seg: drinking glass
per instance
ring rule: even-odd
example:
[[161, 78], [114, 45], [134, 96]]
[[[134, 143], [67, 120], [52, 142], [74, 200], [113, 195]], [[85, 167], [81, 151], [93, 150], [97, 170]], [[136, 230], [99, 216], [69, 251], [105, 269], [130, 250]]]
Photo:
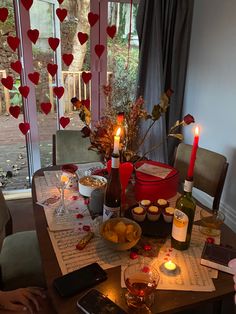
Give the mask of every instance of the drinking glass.
[[154, 302], [154, 292], [158, 284], [160, 277], [159, 273], [156, 267], [152, 265], [147, 261], [142, 261], [137, 263], [129, 265], [124, 271], [124, 278], [125, 284], [128, 290], [125, 295], [126, 301], [128, 306], [132, 308], [137, 308], [148, 309]]
[[58, 207], [55, 210], [55, 214], [59, 216], [64, 215], [62, 214], [66, 213], [66, 210], [64, 198], [64, 192], [67, 185], [69, 181], [69, 177], [67, 175], [63, 174], [56, 174], [57, 182], [56, 181], [56, 186], [59, 191], [60, 195], [60, 199]]
[[201, 222], [200, 231], [204, 234], [208, 235], [209, 236], [216, 236], [220, 235], [220, 229], [225, 219], [225, 215], [221, 212], [216, 210], [214, 210], [210, 213], [205, 210], [201, 210], [200, 213]]

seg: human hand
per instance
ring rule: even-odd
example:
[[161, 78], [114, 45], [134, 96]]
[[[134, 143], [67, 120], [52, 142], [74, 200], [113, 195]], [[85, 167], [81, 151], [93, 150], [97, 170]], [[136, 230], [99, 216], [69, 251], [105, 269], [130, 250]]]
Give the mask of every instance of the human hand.
[[39, 303], [36, 297], [40, 297], [45, 298], [46, 296], [43, 292], [43, 288], [29, 287], [27, 288], [20, 288], [15, 290], [9, 291], [0, 291], [0, 308], [7, 310], [16, 311], [29, 311], [30, 314], [33, 314], [35, 309], [38, 311], [40, 310]]
[[[236, 258], [235, 258], [231, 260], [230, 260], [228, 264], [229, 267], [233, 270], [234, 274], [233, 278], [234, 284], [234, 288], [236, 292]], [[234, 298], [235, 300], [235, 305], [236, 303], [236, 293]]]

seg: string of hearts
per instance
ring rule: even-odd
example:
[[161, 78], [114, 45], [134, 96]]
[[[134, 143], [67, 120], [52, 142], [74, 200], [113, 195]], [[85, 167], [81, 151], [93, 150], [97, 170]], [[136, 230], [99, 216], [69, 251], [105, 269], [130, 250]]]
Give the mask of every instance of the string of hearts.
[[[19, 48], [20, 40], [17, 36], [8, 35], [7, 40], [8, 46], [15, 52]], [[27, 35], [32, 44], [36, 44], [40, 34], [38, 29], [28, 29]], [[1, 80], [2, 85], [7, 89], [12, 90], [14, 84], [14, 80], [12, 76], [9, 75]], [[87, 16], [90, 27], [92, 27], [99, 21], [99, 15], [90, 11]], [[48, 37], [48, 44], [53, 51], [56, 51], [60, 43], [60, 39], [58, 38]], [[17, 120], [22, 109], [17, 105], [11, 105], [8, 112]], [[56, 8], [56, 14], [61, 23], [67, 18], [67, 10], [64, 8]], [[21, 75], [22, 69], [22, 63], [18, 60], [10, 63], [10, 68], [20, 75]], [[38, 85], [40, 80], [40, 73], [36, 72], [27, 74], [29, 79], [34, 85]], [[66, 66], [70, 66], [74, 58], [73, 54], [69, 53], [64, 53], [62, 56], [62, 60]], [[48, 73], [53, 77], [57, 74], [58, 66], [59, 65], [50, 63], [46, 65]], [[9, 14], [7, 7], [0, 7], [0, 21], [4, 23], [7, 19]], [[104, 45], [100, 44], [96, 44], [94, 47], [94, 51], [98, 58], [100, 59], [105, 49]], [[49, 101], [46, 103], [41, 103], [40, 107], [43, 113], [47, 115], [51, 111], [52, 105]], [[26, 85], [24, 86], [20, 86], [18, 89], [23, 98], [27, 98], [30, 92], [30, 87]], [[83, 45], [87, 42], [89, 37], [87, 33], [78, 32], [77, 36], [80, 44]], [[59, 99], [64, 95], [64, 87], [60, 86], [57, 86], [53, 88], [54, 95]], [[116, 36], [116, 25], [107, 26], [106, 33], [112, 39]], [[26, 135], [30, 128], [30, 124], [26, 122], [19, 124], [19, 128], [23, 135]], [[20, 0], [25, 10], [29, 11], [33, 4], [33, 0]], [[92, 74], [89, 72], [82, 72], [82, 80], [87, 85], [92, 78]], [[70, 118], [66, 117], [61, 117], [59, 121], [60, 125], [64, 128], [70, 123]], [[82, 100], [82, 104], [86, 106], [89, 110], [90, 103], [90, 99]], [[58, 0], [58, 4], [62, 4], [64, 0]]]

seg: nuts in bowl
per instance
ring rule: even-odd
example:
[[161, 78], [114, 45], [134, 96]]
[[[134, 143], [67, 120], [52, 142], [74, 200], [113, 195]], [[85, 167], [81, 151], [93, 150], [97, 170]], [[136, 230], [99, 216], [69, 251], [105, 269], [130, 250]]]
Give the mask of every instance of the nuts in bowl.
[[104, 188], [107, 182], [107, 179], [101, 176], [96, 175], [92, 175], [90, 176], [84, 176], [79, 179], [79, 190], [80, 194], [84, 196], [89, 197], [91, 196], [92, 191], [98, 188]]
[[127, 218], [111, 218], [103, 223], [100, 229], [100, 233], [107, 245], [111, 248], [118, 251], [122, 251], [127, 250], [131, 248], [136, 245], [139, 240], [141, 236], [142, 231], [140, 226], [134, 221]]

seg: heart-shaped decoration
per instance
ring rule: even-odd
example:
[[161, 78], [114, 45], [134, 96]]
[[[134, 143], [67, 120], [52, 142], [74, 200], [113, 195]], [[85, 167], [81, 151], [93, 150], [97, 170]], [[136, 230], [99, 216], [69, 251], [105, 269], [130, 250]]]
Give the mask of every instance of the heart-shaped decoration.
[[82, 72], [82, 78], [85, 84], [87, 84], [91, 79], [92, 78], [92, 74], [90, 72], [86, 73], [88, 72]]
[[67, 15], [67, 10], [65, 9], [57, 8], [56, 11], [56, 13], [61, 23], [62, 22], [63, 22]]
[[54, 93], [59, 99], [63, 96], [64, 92], [64, 87], [60, 86], [62, 87], [54, 87], [53, 90]]
[[58, 68], [58, 65], [56, 64], [50, 64], [50, 62], [47, 66], [47, 69], [51, 76], [54, 77], [57, 72]]
[[39, 31], [36, 29], [29, 29], [27, 32], [28, 37], [32, 43], [36, 44], [37, 41], [39, 37]]
[[21, 0], [22, 5], [24, 6], [27, 11], [30, 9], [33, 3], [33, 0]]
[[86, 33], [78, 32], [78, 34], [77, 34], [80, 44], [83, 45], [88, 39], [88, 34]]
[[49, 37], [48, 40], [49, 45], [54, 52], [57, 48], [60, 42], [60, 39], [51, 37]]
[[63, 53], [62, 58], [64, 62], [67, 66], [71, 66], [70, 65], [72, 62], [74, 58], [75, 57], [71, 54], [64, 54]]
[[105, 49], [105, 46], [100, 44], [96, 44], [98, 45], [95, 45], [95, 52], [99, 58], [100, 58]]
[[29, 123], [25, 122], [26, 123], [21, 123], [19, 124], [19, 128], [22, 133], [22, 134], [27, 135], [25, 134], [29, 131], [30, 127]]
[[82, 105], [85, 106], [89, 111], [90, 109], [90, 99], [85, 99], [87, 100], [81, 100]]
[[17, 105], [13, 106], [10, 106], [9, 108], [9, 112], [13, 117], [17, 119], [19, 117], [20, 111], [21, 110], [19, 106]]
[[32, 72], [34, 73], [30, 73], [29, 72], [28, 77], [31, 81], [32, 82], [36, 85], [37, 85], [39, 81], [40, 75], [38, 72]]
[[22, 68], [21, 62], [18, 60], [15, 62], [11, 62], [11, 64], [10, 65], [13, 70], [19, 74], [21, 74]]
[[46, 115], [51, 111], [52, 105], [49, 101], [49, 103], [41, 103], [41, 106], [40, 104], [41, 108], [41, 109]]
[[60, 125], [64, 128], [70, 123], [70, 118], [66, 117], [61, 117], [59, 121]]
[[58, 3], [61, 4], [62, 4], [64, 0], [58, 0]]
[[113, 39], [116, 33], [116, 25], [111, 25], [113, 26], [107, 26], [107, 29], [106, 30], [108, 35]]
[[1, 81], [4, 86], [8, 89], [11, 90], [13, 87], [13, 78], [10, 76], [5, 77], [7, 78], [2, 78]]
[[8, 36], [7, 38], [7, 42], [10, 48], [15, 52], [17, 48], [18, 48], [20, 43], [20, 39], [17, 37], [12, 36]]
[[95, 13], [89, 12], [88, 15], [88, 21], [91, 27], [95, 25], [99, 18], [99, 15]]
[[0, 8], [0, 20], [1, 22], [5, 22], [8, 16], [8, 9], [4, 7], [2, 8]]
[[20, 86], [18, 89], [21, 94], [24, 98], [27, 98], [28, 94], [29, 94], [30, 88], [27, 86]]

